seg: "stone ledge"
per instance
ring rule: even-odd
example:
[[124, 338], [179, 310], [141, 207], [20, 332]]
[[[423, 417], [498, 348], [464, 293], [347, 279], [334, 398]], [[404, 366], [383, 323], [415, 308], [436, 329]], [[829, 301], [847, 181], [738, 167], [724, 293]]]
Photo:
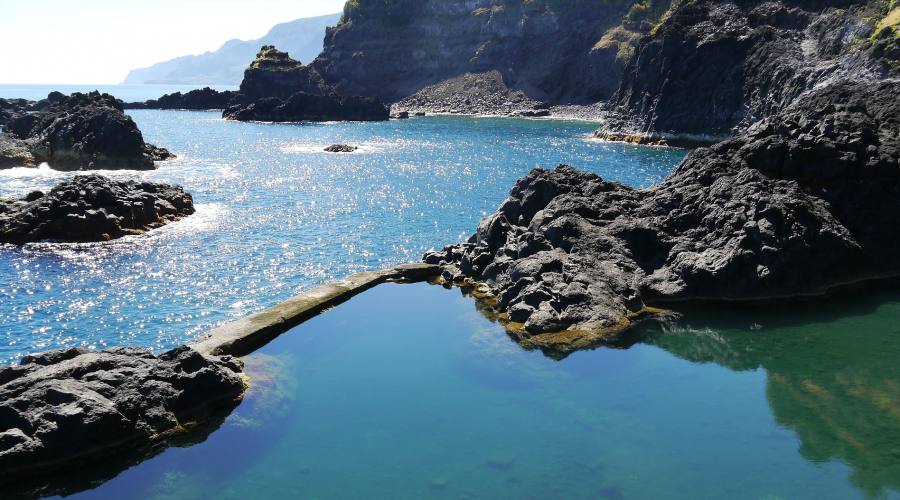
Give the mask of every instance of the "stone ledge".
[[377, 285], [388, 281], [409, 283], [423, 281], [439, 275], [441, 269], [435, 265], [415, 263], [407, 264], [380, 271], [356, 273], [341, 280], [319, 286], [262, 311], [218, 327], [205, 334], [191, 346], [196, 350], [207, 355], [229, 355], [240, 356], [245, 355], [262, 346], [286, 331], [357, 295]]

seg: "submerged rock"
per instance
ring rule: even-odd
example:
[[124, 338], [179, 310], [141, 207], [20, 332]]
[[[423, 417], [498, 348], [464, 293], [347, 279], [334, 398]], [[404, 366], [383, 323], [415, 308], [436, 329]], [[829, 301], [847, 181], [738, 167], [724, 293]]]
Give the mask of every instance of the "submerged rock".
[[156, 357], [147, 349], [119, 348], [96, 352], [73, 348], [26, 356], [19, 365], [0, 368], [0, 471], [0, 484], [44, 475], [72, 467], [83, 467], [86, 462], [121, 452], [130, 452], [191, 427], [233, 406], [243, 393], [245, 386], [241, 375], [242, 363], [235, 358], [205, 356], [188, 347], [180, 347]]
[[179, 186], [147, 182], [125, 181], [115, 181], [99, 175], [77, 176], [58, 185], [44, 195], [37, 196], [33, 192], [21, 200], [0, 200], [0, 243], [22, 244], [44, 240], [75, 242], [103, 241], [131, 234], [139, 234], [194, 213], [192, 197]]
[[[123, 112], [122, 104], [111, 95], [93, 92], [85, 94], [75, 92], [70, 96], [49, 96], [47, 105], [40, 111], [15, 116], [6, 122], [5, 131], [9, 139], [24, 141], [31, 156], [31, 163], [47, 162], [51, 168], [62, 170], [101, 169], [154, 169], [154, 162], [173, 157], [166, 149], [146, 144], [140, 131], [132, 119]], [[4, 164], [11, 166], [10, 156], [4, 154]]]
[[814, 92], [775, 117], [766, 119], [731, 140], [692, 152], [663, 183], [644, 190], [634, 189], [564, 165], [550, 171], [537, 169], [519, 181], [498, 211], [481, 222], [476, 233], [465, 243], [424, 255], [424, 261], [444, 266], [444, 280], [458, 282], [468, 279], [486, 282], [496, 297], [498, 308], [507, 312], [514, 333], [527, 345], [562, 351], [583, 347], [625, 326], [649, 304], [692, 299], [753, 300], [821, 293], [833, 287], [861, 280], [896, 275], [900, 270], [900, 202], [900, 82], [884, 82], [879, 84], [841, 83]]
[[389, 110], [378, 99], [362, 97], [331, 95], [320, 95], [298, 92], [284, 100], [274, 97], [263, 98], [247, 105], [239, 105], [228, 108], [222, 113], [225, 119], [245, 121], [297, 122], [304, 121], [381, 121], [389, 119]]
[[324, 151], [332, 153], [347, 153], [356, 151], [359, 147], [343, 144], [334, 144], [336, 145], [331, 145], [325, 148]]

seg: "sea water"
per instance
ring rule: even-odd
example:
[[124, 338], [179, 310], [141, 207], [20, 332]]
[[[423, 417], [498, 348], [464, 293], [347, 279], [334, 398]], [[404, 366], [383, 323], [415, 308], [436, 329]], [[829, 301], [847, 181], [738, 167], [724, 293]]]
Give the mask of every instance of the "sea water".
[[[605, 143], [588, 139], [596, 124], [578, 122], [436, 117], [374, 123], [270, 124], [223, 121], [217, 112], [160, 111], [130, 111], [148, 142], [170, 149], [179, 159], [160, 163], [158, 171], [101, 171], [115, 179], [139, 179], [180, 184], [193, 195], [197, 214], [146, 234], [98, 244], [38, 244], [0, 247], [0, 363], [10, 363], [31, 352], [69, 346], [100, 349], [122, 345], [148, 346], [158, 351], [190, 341], [213, 326], [265, 308], [313, 286], [357, 272], [420, 259], [424, 251], [464, 240], [473, 232], [481, 218], [497, 209], [517, 179], [536, 167], [552, 168], [563, 162], [639, 188], [661, 181], [685, 155], [684, 150]], [[21, 196], [34, 189], [46, 190], [73, 174], [43, 168], [0, 170], [0, 196]], [[334, 142], [360, 146], [357, 152], [344, 154], [326, 153], [323, 149]]]
[[[379, 286], [285, 334], [245, 359], [251, 385], [243, 402], [221, 422], [119, 474], [124, 466], [107, 468], [100, 477], [89, 467], [72, 472], [69, 492], [81, 490], [90, 498], [300, 498], [723, 499], [815, 499], [900, 498], [900, 330], [900, 294], [890, 293], [780, 308], [692, 308], [678, 321], [645, 322], [614, 343], [557, 360], [538, 351], [524, 351], [458, 291], [420, 284]], [[95, 490], [85, 482], [114, 476]]]
[[[243, 401], [229, 414], [132, 463], [112, 462], [75, 470], [55, 482], [59, 492], [104, 498], [822, 498], [900, 498], [900, 295], [887, 291], [776, 308], [679, 307], [682, 319], [642, 323], [618, 340], [561, 359], [521, 348], [459, 291], [421, 284], [380, 286], [288, 332], [245, 359], [251, 387]], [[145, 235], [99, 244], [41, 244], [0, 248], [0, 355], [8, 363], [25, 353], [65, 346], [145, 345], [160, 350], [189, 341], [213, 325], [253, 312], [312, 286], [354, 272], [418, 259], [423, 251], [466, 238], [482, 217], [497, 208], [514, 182], [532, 168], [564, 162], [639, 188], [661, 181], [683, 156], [685, 151], [594, 142], [588, 138], [595, 125], [576, 122], [431, 117], [377, 124], [342, 123], [283, 125], [224, 122], [209, 112], [133, 111], [146, 139], [180, 155], [153, 172], [104, 172], [113, 177], [181, 183], [194, 195], [198, 214]], [[0, 171], [0, 197], [48, 188], [71, 175], [41, 168]], [[326, 154], [321, 149], [335, 142], [361, 146], [352, 154]]]

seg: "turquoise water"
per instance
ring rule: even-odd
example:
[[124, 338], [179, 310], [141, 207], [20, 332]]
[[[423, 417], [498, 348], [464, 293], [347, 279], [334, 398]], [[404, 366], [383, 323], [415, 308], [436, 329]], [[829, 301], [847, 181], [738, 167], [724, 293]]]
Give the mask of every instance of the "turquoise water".
[[[214, 112], [136, 111], [131, 113], [148, 141], [170, 149], [180, 157], [151, 172], [103, 172], [111, 177], [144, 179], [182, 184], [194, 195], [198, 214], [148, 234], [100, 244], [77, 245], [43, 244], [0, 248], [0, 363], [13, 362], [26, 353], [73, 345], [102, 348], [119, 345], [140, 345], [163, 349], [184, 343], [215, 325], [264, 308], [312, 286], [355, 272], [420, 259], [423, 251], [466, 239], [483, 216], [494, 211], [517, 180], [535, 166], [553, 167], [562, 161], [635, 186], [647, 186], [662, 179], [686, 154], [681, 150], [602, 143], [586, 139], [596, 125], [576, 122], [431, 117], [384, 123], [350, 123], [283, 125], [224, 122]], [[0, 196], [20, 196], [34, 189], [47, 189], [70, 175], [45, 168], [0, 170]], [[357, 153], [338, 155], [321, 152], [331, 143], [351, 143], [362, 147]]]
[[155, 99], [165, 94], [177, 92], [186, 92], [194, 89], [208, 86], [218, 90], [236, 90], [238, 87], [218, 85], [182, 85], [160, 84], [79, 85], [70, 85], [48, 84], [44, 85], [24, 84], [0, 84], [0, 98], [22, 98], [32, 100], [39, 100], [47, 97], [50, 92], [57, 91], [67, 94], [74, 92], [88, 92], [96, 90], [101, 92], [108, 93], [126, 102], [135, 102]]
[[[422, 285], [382, 285], [292, 330], [246, 359], [252, 385], [246, 398], [218, 429], [193, 438], [194, 446], [170, 448], [83, 495], [92, 498], [501, 498], [799, 499], [900, 498], [900, 330], [900, 295], [893, 293], [778, 309], [701, 309], [685, 311], [684, 320], [662, 324], [644, 323], [615, 345], [576, 353], [559, 362], [515, 345], [499, 326], [479, 314], [472, 300], [451, 289]], [[91, 468], [75, 473], [83, 482], [91, 479]]]

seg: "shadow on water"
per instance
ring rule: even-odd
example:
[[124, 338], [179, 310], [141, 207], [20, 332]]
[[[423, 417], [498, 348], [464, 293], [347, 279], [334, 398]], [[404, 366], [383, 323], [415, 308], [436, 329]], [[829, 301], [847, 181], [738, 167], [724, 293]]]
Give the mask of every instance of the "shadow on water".
[[38, 478], [14, 482], [0, 487], [0, 499], [35, 498], [53, 496], [66, 496], [93, 489], [114, 478], [124, 471], [147, 461], [171, 448], [186, 448], [201, 444], [222, 426], [232, 411], [238, 406], [234, 405], [221, 410], [215, 416], [184, 432], [148, 445], [139, 446], [125, 453], [119, 453], [101, 459], [92, 458], [89, 463], [72, 467], [58, 473], [42, 476]]
[[[793, 430], [800, 440], [800, 454], [810, 462], [821, 463], [837, 459], [853, 468], [851, 479], [866, 495], [875, 496], [889, 490], [900, 491], [900, 325], [897, 305], [900, 293], [875, 293], [843, 301], [831, 300], [817, 304], [807, 303], [765, 311], [731, 308], [686, 310], [681, 320], [644, 323], [629, 334], [625, 342], [639, 342], [659, 347], [682, 359], [697, 363], [715, 363], [733, 370], [766, 370], [766, 397], [777, 424]], [[896, 314], [872, 314], [884, 308]]]
[[[796, 432], [801, 444], [799, 452], [809, 462], [822, 463], [836, 459], [852, 467], [851, 481], [868, 496], [878, 496], [890, 491], [900, 491], [900, 329], [900, 293], [882, 286], [868, 292], [848, 291], [824, 299], [792, 301], [776, 304], [679, 304], [676, 314], [643, 321], [621, 335], [598, 344], [591, 349], [628, 349], [638, 344], [653, 345], [692, 363], [714, 363], [735, 371], [766, 370], [766, 397], [777, 424]], [[476, 308], [483, 317], [498, 322], [498, 315], [491, 307], [476, 300]], [[560, 361], [569, 355], [545, 350], [544, 356]]]

